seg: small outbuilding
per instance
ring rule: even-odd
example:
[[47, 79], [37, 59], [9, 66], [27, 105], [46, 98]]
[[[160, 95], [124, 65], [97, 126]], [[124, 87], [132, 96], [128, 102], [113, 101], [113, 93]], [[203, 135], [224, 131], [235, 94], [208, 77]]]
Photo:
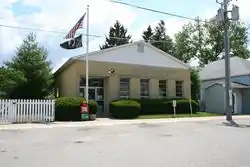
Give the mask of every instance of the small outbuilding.
[[[219, 113], [225, 114], [224, 104], [225, 100], [225, 60], [219, 60], [211, 63], [207, 65], [202, 69], [200, 73], [201, 83], [200, 100], [202, 105], [202, 109], [208, 112]], [[230, 98], [233, 114], [250, 114], [250, 105], [249, 101], [250, 97], [250, 61], [236, 56], [230, 58], [231, 70], [231, 83], [232, 95], [231, 93]]]

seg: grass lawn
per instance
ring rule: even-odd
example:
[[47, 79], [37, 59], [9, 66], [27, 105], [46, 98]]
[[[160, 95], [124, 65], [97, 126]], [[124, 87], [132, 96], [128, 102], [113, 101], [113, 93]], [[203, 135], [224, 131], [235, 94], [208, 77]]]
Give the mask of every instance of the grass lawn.
[[204, 117], [219, 116], [224, 116], [221, 114], [215, 114], [204, 112], [199, 112], [195, 114], [190, 115], [192, 114], [176, 114], [176, 116], [168, 114], [164, 114], [152, 115], [141, 115], [137, 118], [140, 119], [156, 119], [171, 118], [178, 118], [193, 117]]

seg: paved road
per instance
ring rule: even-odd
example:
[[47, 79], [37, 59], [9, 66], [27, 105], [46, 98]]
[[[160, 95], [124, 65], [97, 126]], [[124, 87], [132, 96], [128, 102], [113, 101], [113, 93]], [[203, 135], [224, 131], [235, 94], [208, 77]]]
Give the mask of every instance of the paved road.
[[34, 129], [8, 130], [0, 130], [0, 166], [9, 167], [19, 166], [26, 167], [141, 167], [213, 167], [233, 167], [237, 166], [242, 167], [250, 167], [250, 120], [245, 120], [237, 121], [238, 125], [231, 126], [219, 120], [192, 122], [162, 123], [155, 124], [151, 123], [147, 123], [126, 125], [82, 127]]

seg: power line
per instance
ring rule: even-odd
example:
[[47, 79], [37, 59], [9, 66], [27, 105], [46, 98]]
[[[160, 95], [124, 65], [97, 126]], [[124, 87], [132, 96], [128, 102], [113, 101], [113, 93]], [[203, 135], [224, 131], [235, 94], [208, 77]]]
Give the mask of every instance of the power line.
[[[67, 34], [67, 32], [63, 32], [54, 30], [49, 30], [34, 28], [30, 28], [17, 26], [13, 26], [0, 24], [0, 27], [10, 28], [17, 29], [25, 30], [34, 31], [43, 32], [47, 32], [59, 34]], [[102, 36], [96, 35], [90, 35], [88, 36], [95, 37], [100, 37]], [[87, 36], [87, 34], [83, 34], [81, 35]]]
[[17, 20], [4, 17], [3, 18], [1, 15], [0, 20], [2, 20], [10, 22], [15, 22], [22, 23], [26, 25], [34, 26], [38, 27], [42, 27], [44, 25], [38, 24], [30, 24], [30, 22], [28, 22]]
[[[35, 28], [31, 28], [16, 26], [6, 25], [0, 24], [0, 27], [9, 28], [18, 29], [31, 31], [46, 32], [51, 33], [62, 34], [66, 34], [68, 33], [60, 31], [52, 30], [48, 30]], [[128, 38], [113, 37], [109, 37], [109, 38], [116, 39], [124, 40], [128, 40]], [[105, 37], [107, 36], [95, 35], [91, 34], [93, 35], [89, 35], [89, 36], [98, 38]], [[81, 35], [87, 36], [87, 34], [80, 33], [83, 34]]]
[[[49, 30], [39, 29], [33, 28], [21, 27], [17, 26], [3, 25], [0, 24], [0, 27], [10, 28], [17, 29], [32, 31], [45, 32], [53, 33], [62, 34], [67, 34], [66, 32], [62, 32], [54, 30]], [[161, 40], [155, 40], [151, 39], [149, 40], [144, 40], [144, 41], [152, 44], [155, 43], [164, 43], [167, 41]], [[107, 38], [122, 40], [130, 40], [127, 38], [113, 37], [109, 37]], [[99, 38], [103, 37], [105, 36], [97, 35], [90, 35], [88, 36]], [[87, 36], [87, 34], [83, 34], [81, 35]]]
[[176, 17], [190, 20], [195, 21], [197, 21], [197, 19], [189, 17], [176, 14], [167, 12], [165, 12], [153, 9], [143, 7], [134, 5], [128, 3], [112, 0], [110, 0], [110, 2], [124, 5], [140, 9], [149, 11], [153, 12], [167, 15]]

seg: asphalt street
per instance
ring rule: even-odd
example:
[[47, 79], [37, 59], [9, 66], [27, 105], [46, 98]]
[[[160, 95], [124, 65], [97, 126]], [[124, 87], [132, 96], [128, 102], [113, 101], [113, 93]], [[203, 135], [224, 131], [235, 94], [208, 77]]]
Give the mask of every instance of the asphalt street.
[[211, 121], [187, 122], [165, 123], [147, 123], [128, 125], [100, 126], [86, 127], [57, 128], [35, 129], [9, 130], [0, 130], [0, 166], [7, 167], [89, 167], [156, 167], [220, 167], [250, 167], [250, 120], [239, 120], [234, 124], [230, 124], [224, 121], [216, 120]]

